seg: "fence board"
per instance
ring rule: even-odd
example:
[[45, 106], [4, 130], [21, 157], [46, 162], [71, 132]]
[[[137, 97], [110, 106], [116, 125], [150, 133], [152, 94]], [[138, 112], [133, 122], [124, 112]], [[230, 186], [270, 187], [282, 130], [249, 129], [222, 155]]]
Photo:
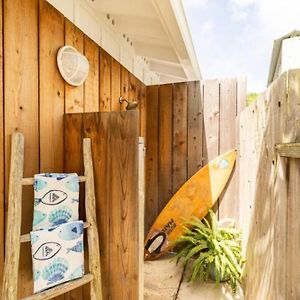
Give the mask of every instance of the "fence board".
[[[40, 126], [40, 172], [61, 172], [63, 168], [63, 132], [61, 129], [63, 126], [64, 102], [64, 82], [58, 70], [56, 63], [56, 57], [58, 49], [64, 44], [64, 17], [46, 1], [40, 1], [39, 12], [39, 41], [40, 45], [39, 50], [39, 87], [40, 107], [39, 112], [40, 118], [39, 122]], [[49, 33], [49, 27], [53, 30]]]
[[203, 143], [202, 145], [203, 125], [203, 108], [200, 82], [190, 82], [188, 85], [188, 147], [188, 176], [189, 178], [197, 172], [202, 166], [202, 151]]
[[[4, 1], [4, 75], [5, 103], [4, 107], [5, 111], [5, 153], [6, 160], [5, 164], [6, 172], [6, 177], [5, 181], [7, 187], [9, 170], [11, 134], [16, 131], [22, 131], [25, 137], [25, 157], [24, 176], [31, 176], [39, 171], [39, 161], [38, 110], [38, 2], [35, 0], [28, 2], [18, 1]], [[31, 256], [30, 244], [21, 247], [22, 256], [20, 261], [19, 284], [19, 296], [26, 296], [32, 292]], [[31, 230], [32, 222], [32, 206], [25, 203], [32, 203], [33, 194], [31, 189], [24, 189], [23, 193], [22, 232], [27, 232]], [[24, 78], [30, 78], [30, 80], [24, 80]]]
[[159, 201], [158, 210], [161, 211], [169, 200], [173, 194], [172, 187], [172, 149], [173, 127], [173, 97], [172, 90], [173, 88], [171, 84], [167, 85], [162, 85], [159, 90], [159, 131], [158, 135], [159, 145], [158, 171], [159, 185], [158, 187], [159, 193], [158, 197]]
[[173, 195], [187, 179], [187, 115], [187, 83], [180, 83], [173, 86], [173, 156], [172, 183]]
[[[129, 72], [126, 68], [122, 66], [121, 69], [121, 96], [127, 100], [129, 96]], [[120, 110], [125, 110], [126, 106], [126, 102], [123, 102], [120, 108]]]
[[146, 107], [147, 102], [146, 95], [146, 86], [144, 85], [142, 85], [141, 90], [141, 94], [140, 111], [140, 124], [141, 122], [140, 129], [140, 134], [144, 139], [145, 143], [146, 141], [146, 122], [147, 122], [146, 118], [147, 112], [146, 114], [147, 105]]
[[300, 291], [299, 282], [300, 278], [299, 269], [299, 264], [297, 258], [299, 257], [300, 237], [299, 233], [300, 227], [300, 221], [299, 217], [300, 205], [299, 199], [300, 185], [300, 163], [299, 159], [291, 158], [289, 161], [289, 173], [287, 177], [288, 183], [287, 213], [287, 243], [286, 250], [287, 252], [286, 259], [287, 257], [286, 274], [289, 278], [286, 281], [287, 286], [286, 287], [287, 294], [285, 299], [294, 300], [299, 299], [300, 295]]
[[[237, 147], [236, 134], [236, 118], [237, 96], [237, 81], [234, 79], [225, 79], [220, 82], [220, 104], [219, 147], [219, 155], [233, 149]], [[219, 215], [220, 219], [226, 217], [237, 218], [239, 214], [238, 184], [237, 181], [238, 179], [237, 168], [235, 168], [231, 177], [229, 183], [222, 194], [219, 201]]]
[[119, 96], [120, 98], [121, 92], [121, 65], [114, 59], [112, 59], [111, 62], [111, 110], [114, 111], [119, 111], [120, 109]]
[[149, 230], [154, 221], [158, 214], [158, 131], [158, 86], [151, 86], [147, 88], [147, 116], [146, 133], [147, 131], [146, 142], [147, 147], [146, 152], [146, 198], [145, 213], [147, 217], [145, 219], [145, 231]]
[[219, 155], [219, 126], [220, 128], [219, 117], [220, 110], [219, 103], [219, 80], [207, 80], [204, 84], [204, 118], [205, 135], [204, 139], [206, 140], [205, 148], [203, 150], [203, 163], [206, 164], [213, 159]]
[[[84, 110], [83, 86], [75, 87], [65, 83], [65, 112], [70, 113], [83, 112]], [[74, 46], [80, 53], [84, 54], [84, 36], [82, 32], [72, 23], [67, 19], [65, 19], [65, 41], [66, 45]]]
[[238, 77], [237, 80], [237, 116], [241, 112], [246, 108], [247, 90], [247, 78], [245, 77]]
[[85, 35], [84, 37], [84, 53], [89, 62], [89, 74], [84, 84], [84, 112], [95, 112], [99, 111], [99, 54], [99, 49], [98, 45]]
[[[5, 171], [4, 150], [4, 137], [5, 135], [3, 118], [4, 120], [4, 103], [3, 90], [4, 86], [3, 79], [3, 47], [0, 47], [0, 89], [3, 93], [0, 93], [0, 121], [1, 119], [0, 126], [0, 169], [2, 170], [0, 173], [0, 245], [3, 247], [0, 247], [0, 278], [2, 279], [3, 274], [4, 260], [4, 252], [5, 230], [5, 174], [4, 169]], [[3, 1], [1, 0], [0, 3], [0, 26], [1, 30], [0, 34], [0, 38], [3, 42]], [[2, 290], [2, 281], [1, 279], [0, 287]]]
[[[40, 100], [39, 109], [39, 124], [40, 128], [39, 132], [40, 154], [40, 172], [61, 172], [63, 169], [63, 153], [64, 145], [62, 126], [63, 128], [63, 116], [65, 108], [64, 97], [64, 82], [57, 68], [56, 59], [58, 49], [64, 44], [65, 35], [64, 26], [64, 17], [46, 1], [40, 0], [39, 3], [39, 76], [39, 96]], [[57, 300], [64, 299], [64, 295], [54, 298]], [[53, 29], [49, 33], [49, 27]]]
[[[82, 155], [83, 151], [82, 138], [82, 133], [83, 123], [81, 114], [77, 114], [75, 115], [65, 115], [64, 154], [64, 172], [72, 173], [83, 174], [83, 159]], [[83, 289], [84, 288], [80, 287], [75, 290], [69, 292], [60, 299], [64, 299], [68, 300], [75, 299], [82, 299], [83, 295]], [[82, 191], [80, 194], [79, 211], [80, 219], [84, 221], [84, 199]], [[83, 185], [79, 188], [82, 189]], [[65, 133], [68, 132], [68, 134]]]
[[99, 80], [100, 85], [99, 89], [100, 93], [100, 100], [99, 111], [103, 112], [112, 110], [111, 109], [111, 58], [109, 54], [105, 51], [102, 49], [100, 49], [100, 82]]

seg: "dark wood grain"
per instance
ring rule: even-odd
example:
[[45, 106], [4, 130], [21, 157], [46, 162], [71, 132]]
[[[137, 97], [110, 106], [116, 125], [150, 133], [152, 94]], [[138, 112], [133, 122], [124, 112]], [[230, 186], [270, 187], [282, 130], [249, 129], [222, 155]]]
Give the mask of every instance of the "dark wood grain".
[[173, 88], [171, 84], [166, 85], [162, 85], [159, 90], [159, 137], [158, 135], [159, 143], [159, 147], [158, 166], [159, 170], [158, 174], [159, 182], [159, 198], [158, 211], [160, 212], [173, 195], [172, 186], [172, 159], [173, 153], [172, 149], [173, 129]]
[[173, 183], [172, 182], [173, 195], [187, 179], [187, 144], [188, 146], [187, 133], [187, 83], [181, 83], [173, 85], [173, 162], [172, 177]]
[[149, 230], [154, 221], [158, 214], [158, 86], [152, 86], [147, 88], [147, 119], [146, 130], [147, 134], [146, 139], [146, 143], [147, 147], [146, 152], [146, 182], [145, 213], [146, 217], [145, 222], [145, 233]]
[[110, 227], [110, 297], [114, 300], [125, 300], [129, 299], [134, 300], [138, 300], [138, 257], [139, 253], [138, 240], [138, 160], [138, 115], [136, 111], [111, 114], [110, 123], [111, 134], [110, 141], [111, 170], [110, 191], [111, 212]]

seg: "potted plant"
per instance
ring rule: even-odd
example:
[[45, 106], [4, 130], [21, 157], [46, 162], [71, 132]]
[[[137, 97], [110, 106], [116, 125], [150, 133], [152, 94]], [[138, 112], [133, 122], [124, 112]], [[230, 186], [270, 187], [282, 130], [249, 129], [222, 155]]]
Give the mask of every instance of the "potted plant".
[[175, 242], [176, 249], [180, 249], [174, 258], [178, 261], [182, 259], [185, 266], [190, 265], [191, 271], [189, 281], [194, 281], [199, 278], [203, 280], [212, 279], [218, 284], [223, 281], [228, 281], [234, 293], [236, 292], [238, 282], [241, 282], [242, 276], [242, 268], [244, 261], [241, 248], [241, 231], [234, 228], [234, 225], [227, 227], [218, 224], [216, 216], [212, 210], [209, 210], [210, 222], [205, 218], [202, 220], [195, 218], [186, 222], [185, 230], [185, 234], [178, 238]]

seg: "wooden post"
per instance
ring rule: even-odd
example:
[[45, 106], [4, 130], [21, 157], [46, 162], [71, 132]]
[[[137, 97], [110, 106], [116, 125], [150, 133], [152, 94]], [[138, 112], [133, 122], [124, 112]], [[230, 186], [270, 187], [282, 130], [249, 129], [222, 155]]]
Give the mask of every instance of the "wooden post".
[[86, 137], [83, 141], [84, 172], [86, 178], [85, 191], [85, 200], [86, 216], [87, 220], [91, 225], [87, 232], [88, 238], [89, 262], [89, 272], [94, 276], [94, 280], [91, 283], [91, 300], [102, 300], [103, 298], [102, 294], [101, 275], [101, 264], [100, 259], [99, 240], [97, 228], [96, 213], [96, 204], [94, 182], [93, 167], [91, 147], [91, 140]]
[[10, 168], [9, 187], [8, 202], [7, 224], [6, 239], [4, 273], [3, 277], [2, 294], [1, 299], [6, 300], [16, 300], [18, 297], [18, 274], [19, 268], [20, 246], [21, 224], [22, 196], [22, 182], [23, 174], [24, 152], [24, 136], [20, 133], [14, 133], [12, 136], [11, 157]]

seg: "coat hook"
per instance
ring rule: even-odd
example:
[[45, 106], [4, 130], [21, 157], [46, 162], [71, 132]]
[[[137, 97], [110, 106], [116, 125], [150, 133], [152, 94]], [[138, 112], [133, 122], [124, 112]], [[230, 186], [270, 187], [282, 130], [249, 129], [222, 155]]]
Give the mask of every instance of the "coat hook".
[[135, 109], [138, 105], [138, 102], [133, 100], [132, 102], [131, 100], [131, 102], [127, 100], [121, 96], [120, 95], [119, 100], [120, 105], [124, 102], [126, 102], [127, 103], [126, 110], [131, 110]]

